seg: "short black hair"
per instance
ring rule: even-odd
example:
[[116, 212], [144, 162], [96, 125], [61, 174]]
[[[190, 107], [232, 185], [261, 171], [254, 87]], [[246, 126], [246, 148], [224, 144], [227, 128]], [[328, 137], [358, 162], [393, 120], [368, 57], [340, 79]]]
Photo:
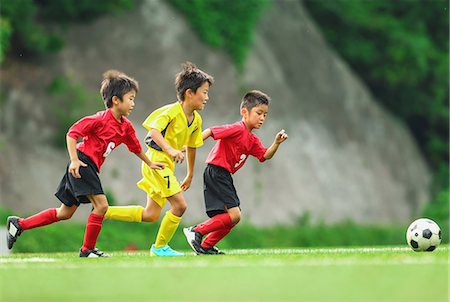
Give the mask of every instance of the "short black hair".
[[256, 106], [264, 104], [265, 105], [269, 105], [271, 98], [266, 94], [258, 90], [253, 90], [248, 92], [247, 92], [242, 99], [240, 109], [245, 108], [249, 111]]
[[112, 108], [112, 100], [113, 96], [117, 96], [121, 101], [125, 94], [133, 90], [137, 93], [139, 89], [138, 82], [124, 73], [117, 70], [107, 70], [103, 75], [103, 80], [101, 84], [100, 93], [105, 104], [107, 108]]
[[182, 70], [176, 75], [175, 84], [177, 95], [178, 100], [183, 101], [184, 99], [185, 93], [189, 88], [195, 93], [199, 87], [203, 85], [206, 82], [208, 82], [210, 87], [214, 82], [214, 78], [210, 75], [203, 71], [197, 68], [196, 65], [190, 62], [182, 63]]

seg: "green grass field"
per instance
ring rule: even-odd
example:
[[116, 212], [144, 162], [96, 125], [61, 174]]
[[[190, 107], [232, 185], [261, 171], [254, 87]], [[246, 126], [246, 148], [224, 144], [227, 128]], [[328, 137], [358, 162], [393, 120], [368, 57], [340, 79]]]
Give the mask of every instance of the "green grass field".
[[228, 250], [225, 256], [194, 256], [189, 250], [187, 257], [161, 258], [150, 257], [146, 250], [132, 253], [114, 252], [111, 258], [97, 259], [81, 259], [74, 253], [18, 254], [0, 257], [0, 301], [155, 301], [435, 301], [448, 301], [449, 272], [449, 245], [442, 245], [433, 253], [417, 253], [405, 247], [322, 248], [302, 249], [278, 249]]

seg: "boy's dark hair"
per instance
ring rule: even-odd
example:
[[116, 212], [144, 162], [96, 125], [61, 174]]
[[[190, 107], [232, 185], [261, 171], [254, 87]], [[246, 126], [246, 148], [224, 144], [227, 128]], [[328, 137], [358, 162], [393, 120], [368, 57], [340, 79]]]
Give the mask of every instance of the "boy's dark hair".
[[117, 96], [121, 101], [124, 95], [134, 89], [137, 93], [139, 89], [138, 82], [124, 73], [117, 70], [107, 70], [103, 75], [103, 80], [101, 84], [100, 93], [107, 108], [112, 108], [112, 100], [113, 96]]
[[184, 99], [185, 93], [189, 88], [195, 93], [199, 87], [203, 85], [207, 81], [211, 87], [214, 82], [214, 78], [210, 75], [203, 71], [197, 68], [196, 65], [190, 62], [182, 63], [182, 70], [176, 75], [175, 84], [177, 95], [178, 100], [183, 101]]
[[262, 92], [258, 90], [253, 90], [251, 91], [246, 93], [242, 99], [240, 108], [246, 108], [249, 112], [253, 108], [257, 106], [263, 104], [268, 106], [271, 100], [269, 96]]

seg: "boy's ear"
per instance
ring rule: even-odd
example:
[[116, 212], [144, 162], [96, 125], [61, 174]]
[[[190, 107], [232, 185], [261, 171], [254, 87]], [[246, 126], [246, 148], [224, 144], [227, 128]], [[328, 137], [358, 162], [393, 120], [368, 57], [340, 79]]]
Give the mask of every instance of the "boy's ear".
[[241, 110], [241, 115], [244, 116], [248, 114], [248, 111], [246, 107], [242, 107]]
[[186, 90], [185, 93], [185, 97], [192, 97], [193, 92], [191, 88], [190, 88]]
[[114, 105], [118, 105], [121, 100], [120, 101], [120, 97], [119, 99], [118, 97], [114, 95], [112, 98], [112, 102]]

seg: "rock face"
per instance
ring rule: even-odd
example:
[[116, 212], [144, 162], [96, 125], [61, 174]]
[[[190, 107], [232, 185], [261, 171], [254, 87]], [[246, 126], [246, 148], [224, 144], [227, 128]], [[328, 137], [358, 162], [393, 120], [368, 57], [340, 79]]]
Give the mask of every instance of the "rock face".
[[[239, 105], [243, 92], [252, 89], [262, 90], [272, 97], [269, 116], [264, 127], [256, 132], [266, 146], [270, 145], [276, 132], [284, 127], [290, 139], [282, 145], [273, 159], [262, 164], [251, 158], [234, 177], [245, 221], [261, 225], [291, 223], [308, 212], [313, 221], [335, 222], [349, 219], [362, 223], [390, 224], [408, 222], [429, 198], [430, 174], [408, 130], [375, 102], [367, 89], [326, 43], [300, 3], [292, 1], [275, 1], [259, 24], [243, 75], [237, 76], [231, 60], [220, 50], [210, 48], [201, 42], [181, 15], [163, 1], [146, 0], [134, 11], [123, 15], [104, 18], [90, 25], [76, 26], [65, 33], [66, 45], [64, 50], [50, 61], [30, 65], [9, 61], [1, 70], [2, 87], [6, 90], [0, 118], [0, 203], [22, 214], [29, 214], [48, 207], [60, 205], [52, 195], [67, 165], [67, 154], [42, 145], [52, 128], [44, 122], [48, 106], [37, 106], [46, 102], [45, 88], [55, 76], [63, 74], [93, 93], [98, 91], [102, 72], [111, 68], [122, 70], [138, 79], [141, 87], [136, 108], [130, 117], [136, 127], [139, 137], [144, 138], [145, 130], [139, 125], [151, 111], [162, 105], [175, 100], [174, 77], [182, 62], [190, 60], [215, 77], [216, 82], [210, 90], [210, 100], [202, 114], [205, 127], [240, 120]], [[140, 178], [140, 161], [122, 146], [110, 155], [102, 170], [101, 178], [106, 190], [112, 192], [118, 204], [145, 204], [145, 194], [134, 185]], [[185, 194], [189, 207], [183, 222], [195, 223], [206, 218], [203, 208], [202, 177], [205, 159], [214, 142], [210, 140], [197, 152], [196, 175], [190, 189]], [[181, 182], [186, 170], [183, 165], [178, 167], [177, 176]], [[78, 218], [84, 220], [89, 207], [85, 206]], [[103, 110], [101, 102], [95, 110]]]

